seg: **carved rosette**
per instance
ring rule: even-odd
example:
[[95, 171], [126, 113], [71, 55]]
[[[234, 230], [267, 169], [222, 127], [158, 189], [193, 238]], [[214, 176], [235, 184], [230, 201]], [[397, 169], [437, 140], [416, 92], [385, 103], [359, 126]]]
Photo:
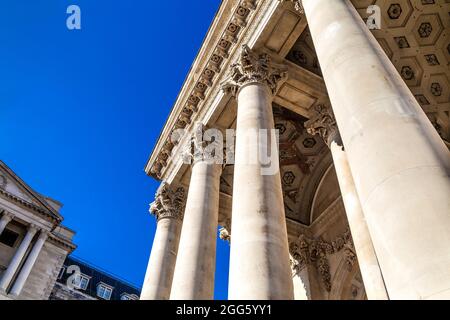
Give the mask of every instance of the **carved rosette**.
[[328, 256], [343, 251], [347, 268], [349, 272], [352, 270], [354, 265], [357, 260], [356, 254], [354, 250], [352, 238], [349, 230], [346, 230], [344, 234], [338, 237], [330, 243], [327, 242], [322, 239], [311, 239], [302, 234], [296, 241], [290, 243], [291, 267], [294, 276], [300, 273], [306, 266], [310, 265], [315, 266], [319, 273], [320, 274], [322, 283], [327, 291], [331, 292], [331, 277]]
[[308, 133], [312, 135], [319, 135], [330, 148], [332, 142], [335, 141], [341, 144], [339, 132], [335, 118], [331, 107], [319, 104], [314, 107], [314, 113], [310, 120], [304, 123]]
[[184, 212], [186, 198], [185, 191], [183, 187], [179, 187], [174, 190], [170, 188], [170, 187], [167, 183], [163, 183], [158, 190], [155, 196], [155, 200], [150, 206], [150, 212], [155, 215], [158, 221], [165, 218], [170, 218], [175, 219], [182, 220]]
[[288, 76], [287, 67], [273, 63], [269, 55], [264, 53], [259, 54], [251, 50], [247, 45], [243, 45], [241, 51], [239, 60], [230, 66], [230, 73], [228, 77], [221, 85], [224, 92], [237, 96], [240, 88], [245, 85], [252, 83], [259, 83], [266, 84], [270, 89], [272, 94], [276, 94], [280, 86], [286, 81]]

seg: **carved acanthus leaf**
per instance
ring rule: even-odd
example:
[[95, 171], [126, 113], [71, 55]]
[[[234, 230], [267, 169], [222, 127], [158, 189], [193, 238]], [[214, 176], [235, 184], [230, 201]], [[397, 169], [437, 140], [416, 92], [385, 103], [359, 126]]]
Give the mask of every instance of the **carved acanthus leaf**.
[[319, 135], [324, 141], [329, 147], [334, 139], [337, 141], [339, 137], [339, 133], [334, 115], [331, 107], [319, 104], [314, 107], [314, 113], [309, 121], [305, 122], [305, 127], [308, 133], [312, 135]]
[[323, 284], [328, 293], [331, 289], [331, 277], [328, 256], [339, 252], [343, 251], [345, 256], [345, 262], [349, 271], [351, 271], [357, 259], [354, 249], [350, 230], [346, 230], [344, 234], [338, 237], [330, 243], [320, 238], [316, 239], [307, 238], [303, 233], [296, 241], [290, 243], [291, 266], [293, 275], [299, 274], [307, 265], [311, 265], [315, 266], [319, 273]]
[[223, 146], [223, 141], [220, 139], [221, 135], [220, 131], [215, 129], [207, 130], [214, 133], [211, 137], [211, 132], [207, 137], [205, 133], [206, 129], [202, 123], [197, 123], [194, 130], [194, 134], [188, 140], [182, 149], [182, 155], [183, 163], [188, 164], [199, 161], [205, 161], [212, 164], [214, 163], [219, 164], [223, 164], [226, 154], [226, 150]]
[[222, 90], [235, 96], [238, 94], [239, 88], [247, 84], [256, 82], [266, 84], [274, 95], [277, 92], [282, 83], [286, 82], [288, 74], [287, 67], [273, 63], [269, 55], [264, 53], [258, 54], [252, 51], [247, 45], [243, 45], [241, 51], [240, 57], [238, 61], [230, 66], [230, 73], [228, 78], [222, 84]]
[[156, 193], [155, 197], [155, 201], [150, 205], [150, 212], [157, 217], [158, 221], [164, 218], [170, 218], [182, 220], [185, 204], [186, 197], [185, 196], [185, 191], [183, 187], [179, 187], [174, 190], [166, 183], [163, 183], [160, 187]]

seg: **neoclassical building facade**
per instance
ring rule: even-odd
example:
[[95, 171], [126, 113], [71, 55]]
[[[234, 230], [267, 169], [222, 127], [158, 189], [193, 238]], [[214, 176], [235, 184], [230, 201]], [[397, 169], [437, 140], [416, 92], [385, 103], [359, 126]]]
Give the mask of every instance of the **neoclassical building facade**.
[[[450, 3], [445, 0], [323, 0], [282, 1], [278, 0], [229, 0], [222, 3], [147, 164], [145, 172], [162, 183], [150, 208], [157, 218], [157, 230], [140, 299], [213, 299], [217, 233], [230, 244], [229, 299], [450, 299], [450, 127], [449, 123], [450, 101]], [[199, 122], [208, 130], [199, 132], [205, 137], [209, 129], [219, 129], [233, 150], [227, 149], [224, 164], [204, 157], [210, 145], [217, 143], [216, 138], [196, 143]], [[267, 163], [246, 161], [255, 149], [276, 158], [277, 172], [262, 174]], [[278, 143], [273, 144], [273, 137], [250, 140], [245, 133], [252, 131], [277, 132]], [[231, 129], [235, 130], [233, 138], [226, 133]], [[191, 161], [186, 162], [186, 149]], [[183, 132], [174, 139], [174, 132]]]
[[63, 204], [55, 200], [38, 193], [34, 190], [8, 167], [4, 162], [0, 161], [0, 300], [47, 300], [51, 294], [61, 268], [67, 255], [71, 253], [76, 247], [72, 240], [75, 232], [62, 225], [63, 218], [59, 212]]

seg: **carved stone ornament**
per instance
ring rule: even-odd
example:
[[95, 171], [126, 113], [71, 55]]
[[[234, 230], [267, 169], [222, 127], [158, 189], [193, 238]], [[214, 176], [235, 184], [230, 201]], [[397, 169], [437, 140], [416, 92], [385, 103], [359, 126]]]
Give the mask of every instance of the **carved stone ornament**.
[[198, 123], [195, 127], [194, 133], [191, 138], [187, 141], [186, 145], [182, 149], [182, 155], [183, 163], [187, 164], [191, 164], [200, 161], [204, 161], [210, 164], [222, 164], [225, 162], [224, 159], [226, 155], [221, 138], [221, 133], [220, 137], [214, 135], [210, 137], [206, 137], [205, 132], [205, 128], [202, 123]]
[[179, 187], [175, 190], [171, 189], [167, 183], [163, 183], [159, 188], [156, 193], [155, 197], [155, 201], [150, 205], [150, 212], [156, 216], [158, 221], [165, 218], [170, 218], [182, 220], [184, 211], [185, 203], [185, 191], [183, 187]]
[[291, 242], [289, 246], [291, 257], [291, 266], [293, 275], [300, 273], [306, 266], [311, 265], [315, 266], [319, 273], [323, 284], [326, 290], [329, 292], [331, 291], [331, 277], [328, 256], [343, 251], [344, 253], [346, 266], [348, 271], [351, 271], [357, 259], [351, 235], [350, 230], [346, 230], [344, 234], [338, 237], [330, 243], [327, 242], [322, 239], [311, 239], [302, 234], [295, 242]]
[[288, 76], [287, 67], [273, 63], [269, 55], [264, 53], [258, 54], [251, 50], [247, 45], [243, 45], [241, 51], [239, 60], [230, 66], [230, 73], [228, 78], [221, 85], [224, 92], [237, 96], [240, 88], [245, 85], [251, 83], [262, 83], [267, 85], [273, 94], [276, 94], [280, 86], [286, 81]]
[[310, 135], [319, 135], [329, 147], [330, 147], [333, 140], [340, 143], [340, 138], [338, 129], [336, 121], [333, 112], [331, 108], [322, 104], [319, 104], [314, 107], [314, 113], [310, 120], [305, 123], [305, 127]]

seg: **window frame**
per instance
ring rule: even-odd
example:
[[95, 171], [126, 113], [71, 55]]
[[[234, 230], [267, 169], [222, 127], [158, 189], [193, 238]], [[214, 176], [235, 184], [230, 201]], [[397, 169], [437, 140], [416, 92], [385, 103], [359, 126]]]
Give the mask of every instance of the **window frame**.
[[[125, 300], [123, 301], [132, 300], [139, 300], [139, 297], [134, 294], [124, 293], [122, 293], [120, 297], [120, 300]], [[123, 299], [125, 297], [128, 299]]]
[[[78, 275], [80, 279], [79, 283], [76, 282], [76, 278], [77, 279], [76, 277], [73, 282], [74, 288], [75, 288], [79, 290], [87, 290], [91, 277], [88, 276], [84, 274], [81, 273]], [[86, 283], [84, 287], [81, 285], [84, 278], [86, 281]]]
[[[17, 245], [18, 241], [21, 237], [21, 234], [18, 232], [8, 228], [5, 228], [1, 234], [0, 235], [1, 238], [7, 237], [8, 233], [9, 233], [10, 236], [14, 237], [12, 243], [7, 242], [3, 241], [0, 241], [0, 245], [1, 244], [9, 248], [15, 248]], [[4, 239], [7, 240], [9, 239]]]
[[[97, 297], [98, 297], [105, 300], [111, 300], [114, 287], [111, 286], [105, 283], [101, 282], [100, 281], [97, 285], [96, 292]], [[100, 294], [100, 288], [103, 288], [105, 293], [106, 292], [109, 290], [109, 292], [110, 292], [108, 297], [102, 296]]]

